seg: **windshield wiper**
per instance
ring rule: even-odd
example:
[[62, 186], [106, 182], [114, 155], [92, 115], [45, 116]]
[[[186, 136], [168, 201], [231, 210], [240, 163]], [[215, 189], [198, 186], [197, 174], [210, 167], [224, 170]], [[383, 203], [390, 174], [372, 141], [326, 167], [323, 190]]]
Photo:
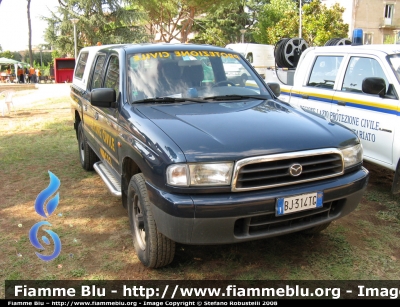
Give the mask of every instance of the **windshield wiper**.
[[235, 100], [248, 99], [252, 99], [265, 100], [269, 99], [269, 97], [263, 96], [242, 95], [221, 95], [219, 96], [215, 96], [205, 97], [202, 99], [207, 100]]
[[186, 98], [166, 97], [155, 97], [151, 98], [148, 98], [140, 100], [133, 101], [132, 103], [165, 103], [184, 102], [189, 101], [201, 103], [204, 103], [205, 101], [200, 99]]

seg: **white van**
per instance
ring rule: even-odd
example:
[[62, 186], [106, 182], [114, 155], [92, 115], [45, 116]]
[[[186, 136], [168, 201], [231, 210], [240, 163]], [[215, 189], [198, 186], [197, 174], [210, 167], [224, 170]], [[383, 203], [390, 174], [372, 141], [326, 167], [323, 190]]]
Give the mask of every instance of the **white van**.
[[265, 72], [268, 67], [275, 67], [274, 50], [274, 45], [268, 45], [249, 43], [238, 43], [236, 44], [228, 44], [225, 48], [231, 49], [240, 53], [247, 59], [261, 76], [265, 79]]

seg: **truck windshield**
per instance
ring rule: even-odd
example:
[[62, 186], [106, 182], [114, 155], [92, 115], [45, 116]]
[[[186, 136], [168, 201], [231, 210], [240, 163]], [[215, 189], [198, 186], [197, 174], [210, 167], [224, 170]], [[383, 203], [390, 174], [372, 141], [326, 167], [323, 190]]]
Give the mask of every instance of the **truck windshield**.
[[199, 98], [230, 95], [253, 96], [257, 95], [271, 97], [264, 84], [243, 59], [236, 53], [199, 50], [184, 51], [177, 50], [175, 51], [161, 51], [145, 53], [129, 54], [127, 59], [128, 63], [128, 89], [131, 103], [145, 99], [159, 97], [190, 98]]
[[398, 82], [400, 82], [400, 54], [394, 54], [389, 56], [388, 55], [388, 60], [392, 69], [394, 72], [397, 78]]

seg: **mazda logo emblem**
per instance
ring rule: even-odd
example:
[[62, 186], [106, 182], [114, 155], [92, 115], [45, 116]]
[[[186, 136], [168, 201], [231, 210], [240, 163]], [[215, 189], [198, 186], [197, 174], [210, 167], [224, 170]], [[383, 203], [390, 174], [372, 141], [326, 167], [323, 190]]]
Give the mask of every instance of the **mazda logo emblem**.
[[293, 164], [289, 167], [289, 172], [291, 176], [296, 177], [300, 175], [301, 175], [302, 171], [302, 165], [297, 163]]

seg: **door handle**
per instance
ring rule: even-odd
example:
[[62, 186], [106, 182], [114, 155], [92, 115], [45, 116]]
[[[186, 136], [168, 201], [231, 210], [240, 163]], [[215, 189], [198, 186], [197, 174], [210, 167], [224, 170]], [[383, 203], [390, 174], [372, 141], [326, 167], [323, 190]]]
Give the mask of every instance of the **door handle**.
[[347, 102], [345, 101], [339, 101], [338, 99], [337, 104], [341, 106], [345, 106]]
[[307, 95], [301, 95], [302, 99], [307, 99], [310, 97]]

